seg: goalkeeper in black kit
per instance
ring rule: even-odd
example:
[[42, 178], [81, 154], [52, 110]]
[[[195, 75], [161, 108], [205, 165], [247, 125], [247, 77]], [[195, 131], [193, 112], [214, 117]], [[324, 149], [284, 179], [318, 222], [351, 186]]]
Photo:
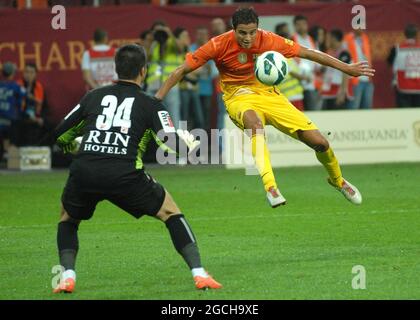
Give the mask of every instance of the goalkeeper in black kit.
[[[138, 219], [143, 215], [153, 216], [165, 223], [176, 249], [191, 269], [196, 289], [217, 289], [222, 287], [202, 267], [195, 237], [185, 218], [169, 193], [144, 170], [141, 158], [149, 141], [154, 138], [167, 152], [178, 152], [182, 149], [192, 150], [200, 144], [188, 132], [174, 128], [169, 114], [159, 100], [145, 94], [140, 87], [146, 74], [146, 59], [143, 47], [132, 44], [121, 46], [115, 57], [116, 71], [119, 79], [115, 84], [93, 90], [86, 94], [79, 103], [64, 119], [55, 131], [58, 145], [66, 152], [72, 152], [78, 147], [76, 155], [70, 167], [70, 173], [61, 198], [62, 203], [61, 216], [58, 226], [57, 241], [60, 263], [64, 268], [60, 281], [53, 293], [65, 292], [70, 293], [74, 291], [76, 280], [75, 265], [78, 248], [78, 227], [81, 221], [91, 219], [98, 201], [107, 200]], [[80, 146], [75, 142], [81, 137]], [[161, 137], [168, 138], [166, 143]]]

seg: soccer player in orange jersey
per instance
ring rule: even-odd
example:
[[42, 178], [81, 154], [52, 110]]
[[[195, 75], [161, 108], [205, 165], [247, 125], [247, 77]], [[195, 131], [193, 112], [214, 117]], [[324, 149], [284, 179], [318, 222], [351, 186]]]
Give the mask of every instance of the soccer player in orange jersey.
[[249, 132], [252, 144], [252, 153], [258, 170], [262, 179], [269, 203], [273, 208], [286, 203], [286, 199], [280, 193], [273, 173], [268, 149], [265, 142], [264, 131], [264, 125], [271, 125], [286, 134], [305, 143], [314, 150], [317, 158], [325, 168], [329, 175], [328, 182], [337, 189], [352, 203], [359, 205], [362, 201], [362, 197], [358, 189], [343, 178], [338, 162], [331, 147], [315, 125], [305, 114], [298, 110], [279, 92], [272, 87], [261, 84], [254, 76], [254, 61], [256, 57], [266, 51], [274, 50], [280, 52], [287, 58], [298, 57], [311, 60], [324, 65], [335, 68], [351, 76], [373, 76], [375, 71], [365, 62], [348, 64], [320, 51], [309, 49], [294, 42], [267, 31], [258, 28], [259, 17], [252, 8], [240, 8], [232, 16], [233, 30], [227, 32], [213, 38], [193, 53], [188, 53], [184, 64], [178, 67], [169, 77], [156, 94], [157, 99], [162, 99], [172, 87], [188, 73], [203, 65], [210, 59], [214, 60], [220, 73], [221, 86], [224, 94], [223, 98], [229, 115], [236, 126]]

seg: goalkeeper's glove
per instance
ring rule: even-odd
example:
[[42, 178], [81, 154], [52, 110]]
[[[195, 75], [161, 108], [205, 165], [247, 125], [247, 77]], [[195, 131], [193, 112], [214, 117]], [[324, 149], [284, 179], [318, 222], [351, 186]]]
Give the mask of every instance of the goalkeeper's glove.
[[61, 148], [64, 154], [70, 153], [73, 154], [77, 154], [78, 150], [79, 150], [82, 138], [83, 137], [78, 137], [69, 143], [63, 144], [59, 142], [61, 141], [57, 141], [58, 146]]
[[186, 130], [178, 129], [177, 130], [177, 134], [182, 141], [187, 145], [188, 149], [188, 154], [189, 154], [200, 145], [200, 141], [196, 140], [194, 136]]

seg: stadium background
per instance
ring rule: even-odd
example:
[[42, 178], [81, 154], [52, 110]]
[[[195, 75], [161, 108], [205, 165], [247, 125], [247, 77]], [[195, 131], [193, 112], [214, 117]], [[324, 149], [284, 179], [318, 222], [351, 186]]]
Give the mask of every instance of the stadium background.
[[[400, 149], [390, 149], [389, 164], [380, 164], [384, 159], [377, 153], [371, 164], [343, 165], [343, 173], [354, 181], [363, 193], [365, 203], [357, 207], [348, 203], [325, 182], [325, 173], [320, 166], [274, 169], [289, 204], [279, 210], [273, 210], [267, 206], [258, 176], [244, 175], [244, 170], [226, 170], [219, 166], [148, 166], [148, 171], [170, 191], [188, 218], [197, 236], [205, 265], [225, 286], [224, 290], [207, 292], [195, 291], [188, 271], [173, 248], [163, 226], [152, 219], [145, 218], [137, 222], [109, 203], [100, 203], [93, 219], [81, 226], [80, 239], [81, 248], [77, 262], [78, 286], [74, 295], [52, 296], [51, 291], [52, 266], [57, 265], [56, 230], [60, 206], [59, 199], [68, 174], [66, 170], [27, 172], [0, 169], [0, 299], [270, 299], [420, 299], [420, 240], [418, 215], [420, 211], [420, 109], [394, 109], [394, 93], [391, 86], [391, 71], [385, 60], [390, 47], [400, 40], [406, 23], [420, 20], [420, 3], [415, 1], [358, 1], [367, 9], [367, 31], [372, 45], [374, 66], [376, 70], [374, 107], [388, 110], [354, 111], [351, 123], [345, 116], [353, 111], [330, 111], [344, 120], [341, 130], [352, 130], [359, 122], [365, 131], [372, 126], [379, 130], [402, 130], [406, 139], [399, 142]], [[52, 30], [50, 9], [19, 10], [4, 8], [0, 9], [0, 62], [11, 60], [22, 70], [25, 61], [39, 60], [39, 78], [45, 86], [51, 116], [57, 121], [76, 104], [85, 91], [80, 65], [80, 57], [84, 49], [88, 48], [95, 28], [102, 27], [107, 30], [114, 45], [138, 39], [139, 32], [147, 28], [157, 19], [165, 19], [172, 28], [182, 24], [192, 33], [196, 26], [208, 24], [213, 17], [221, 17], [227, 20], [238, 5], [209, 5], [155, 6], [142, 4], [138, 5], [93, 7], [67, 7], [67, 30]], [[270, 3], [253, 5], [262, 17], [307, 15], [311, 24], [350, 30], [352, 2], [330, 3], [300, 3], [296, 4]], [[350, 137], [343, 147], [352, 147], [357, 158], [361, 146], [370, 148], [374, 157], [378, 146], [394, 146], [393, 138], [389, 137], [385, 140], [366, 141]], [[367, 271], [367, 290], [355, 290], [352, 286], [353, 266], [363, 265]], [[275, 142], [289, 150], [287, 154], [279, 152], [278, 161], [284, 163], [286, 157], [296, 165], [303, 152], [292, 153], [290, 145], [282, 139]], [[401, 155], [409, 141], [413, 163], [401, 162]], [[313, 158], [313, 154], [305, 148], [305, 154]], [[363, 118], [363, 112], [369, 113], [369, 120]]]
[[[137, 41], [140, 31], [149, 28], [156, 19], [165, 20], [172, 29], [181, 25], [189, 30], [191, 35], [194, 35], [194, 28], [202, 25], [207, 26], [214, 17], [221, 17], [228, 20], [238, 4], [226, 5], [202, 5], [160, 6], [141, 4], [135, 5], [92, 7], [66, 7], [66, 30], [54, 30], [51, 26], [51, 20], [54, 16], [49, 9], [16, 10], [7, 8], [0, 10], [0, 62], [9, 60], [15, 63], [21, 71], [27, 61], [36, 61], [40, 71], [38, 77], [45, 87], [51, 118], [57, 121], [76, 104], [85, 91], [80, 65], [80, 61], [84, 50], [88, 48], [94, 29], [101, 27], [109, 31], [110, 44], [117, 46], [130, 41]], [[367, 16], [367, 33], [371, 41], [373, 65], [376, 70], [374, 99], [374, 108], [387, 108], [395, 106], [394, 90], [391, 85], [392, 71], [385, 61], [391, 46], [403, 39], [403, 30], [407, 21], [419, 21], [420, 7], [417, 1], [392, 1], [370, 0], [356, 3], [365, 5]], [[301, 14], [308, 16], [310, 25], [324, 26], [328, 30], [334, 27], [350, 32], [353, 14], [350, 12], [355, 3], [301, 3], [296, 4], [276, 3], [253, 4], [262, 19], [266, 16], [278, 16], [280, 22], [282, 16]]]

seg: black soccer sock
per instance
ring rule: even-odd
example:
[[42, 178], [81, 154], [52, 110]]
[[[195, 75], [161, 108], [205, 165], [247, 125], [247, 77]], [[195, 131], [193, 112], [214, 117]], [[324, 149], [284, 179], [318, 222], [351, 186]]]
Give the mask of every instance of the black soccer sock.
[[173, 215], [165, 222], [170, 234], [173, 243], [176, 249], [191, 269], [201, 267], [201, 261], [199, 252], [195, 237], [190, 227], [185, 219], [183, 213], [178, 215]]
[[78, 250], [78, 238], [77, 233], [78, 229], [78, 225], [72, 222], [67, 221], [63, 221], [58, 224], [57, 237], [57, 241], [58, 249], [59, 253], [60, 263], [66, 270], [70, 269], [75, 271], [75, 266], [76, 258]]

